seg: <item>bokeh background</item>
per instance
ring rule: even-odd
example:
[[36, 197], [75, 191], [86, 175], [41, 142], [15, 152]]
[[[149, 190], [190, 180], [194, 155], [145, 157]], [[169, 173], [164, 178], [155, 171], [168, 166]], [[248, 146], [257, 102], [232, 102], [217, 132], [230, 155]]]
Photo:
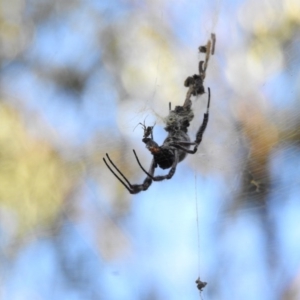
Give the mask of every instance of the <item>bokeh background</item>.
[[[126, 0], [1, 0], [0, 8], [0, 300], [32, 299], [174, 300], [179, 299], [300, 299], [300, 14], [300, 2], [296, 0], [231, 0], [227, 1], [181, 0], [177, 1], [163, 0], [134, 1]], [[168, 102], [174, 106], [183, 103], [186, 91], [183, 82], [187, 76], [196, 74], [198, 61], [203, 58], [197, 51], [198, 46], [206, 43], [212, 31], [217, 35], [216, 54], [210, 59], [205, 85], [211, 87], [212, 97], [209, 124], [198, 152], [184, 159], [171, 180], [152, 184], [148, 191], [131, 196], [105, 166], [101, 158], [108, 152], [113, 160], [133, 183], [141, 183], [145, 176], [133, 156], [132, 149], [136, 150], [145, 167], [150, 164], [151, 156], [141, 141], [143, 133], [139, 121], [151, 127], [155, 122], [154, 137], [161, 144], [166, 136], [163, 119], [168, 113]], [[207, 99], [206, 94], [193, 100], [195, 117], [189, 131], [192, 138], [202, 121]], [[208, 284], [200, 295], [195, 283], [198, 276]]]

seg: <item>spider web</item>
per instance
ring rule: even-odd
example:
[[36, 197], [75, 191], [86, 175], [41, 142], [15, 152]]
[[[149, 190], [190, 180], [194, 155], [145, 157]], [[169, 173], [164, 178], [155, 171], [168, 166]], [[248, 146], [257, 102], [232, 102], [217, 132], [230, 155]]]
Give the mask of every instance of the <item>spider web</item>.
[[[54, 299], [200, 299], [195, 281], [199, 277], [208, 283], [201, 294], [202, 299], [298, 299], [300, 274], [299, 187], [299, 54], [300, 37], [299, 0], [270, 1], [247, 0], [241, 1], [113, 1], [32, 1], [24, 9], [18, 0], [14, 6], [5, 6], [1, 18], [9, 30], [1, 31], [1, 116], [0, 137], [2, 162], [0, 172], [2, 185], [0, 189], [1, 275], [2, 299], [33, 298]], [[143, 131], [139, 123], [154, 126], [154, 138], [160, 145], [165, 138], [164, 119], [168, 114], [169, 106], [182, 105], [187, 91], [183, 84], [186, 77], [197, 73], [198, 61], [204, 57], [196, 49], [207, 42], [213, 31], [217, 36], [215, 55], [210, 58], [204, 86], [211, 89], [210, 119], [198, 151], [179, 164], [172, 179], [152, 184], [147, 191], [131, 196], [103, 164], [102, 159], [106, 152], [132, 183], [141, 183], [145, 177], [131, 151], [135, 149], [144, 167], [150, 166], [151, 155], [142, 141]], [[206, 111], [207, 94], [192, 98], [195, 116], [189, 128], [189, 135], [193, 141]], [[165, 174], [166, 170], [158, 170], [156, 174]]]
[[[221, 13], [219, 23], [216, 27], [217, 37], [217, 55], [211, 59], [207, 74], [206, 85], [212, 88], [212, 104], [210, 122], [202, 144], [195, 156], [190, 156], [180, 165], [172, 182], [166, 182], [152, 186], [144, 197], [153, 205], [153, 199], [159, 199], [160, 206], [165, 194], [168, 202], [172, 199], [172, 214], [178, 221], [173, 223], [173, 230], [176, 234], [176, 240], [170, 250], [163, 250], [159, 253], [174, 251], [175, 245], [188, 243], [178, 239], [177, 234], [185, 223], [190, 233], [193, 221], [192, 214], [186, 219], [178, 216], [188, 204], [192, 207], [196, 192], [193, 188], [193, 172], [185, 171], [187, 166], [196, 172], [199, 192], [200, 248], [200, 258], [200, 276], [210, 283], [209, 278], [213, 278], [212, 286], [207, 286], [207, 295], [222, 299], [228, 297], [256, 299], [272, 297], [273, 293], [284, 296], [294, 286], [287, 278], [297, 278], [297, 269], [286, 271], [287, 266], [283, 262], [287, 254], [295, 251], [294, 237], [283, 236], [283, 231], [287, 230], [287, 223], [280, 221], [274, 213], [280, 206], [277, 199], [283, 196], [285, 185], [278, 174], [283, 172], [273, 170], [273, 165], [278, 163], [277, 152], [284, 148], [291, 149], [291, 145], [286, 142], [286, 130], [282, 128], [290, 122], [295, 126], [299, 120], [296, 112], [286, 124], [287, 115], [282, 117], [282, 105], [288, 101], [284, 88], [277, 80], [291, 71], [292, 62], [297, 61], [294, 48], [297, 43], [292, 43], [287, 47], [281, 39], [280, 26], [284, 26], [284, 21], [269, 28], [268, 34], [261, 32], [254, 27], [252, 17], [246, 12], [259, 4], [253, 1], [238, 7], [238, 20], [229, 20], [231, 15], [225, 7]], [[176, 63], [169, 67], [166, 73], [161, 65], [165, 58], [159, 58], [155, 83], [159, 82], [154, 95], [150, 101], [145, 101], [148, 108], [142, 111], [156, 116], [155, 121], [147, 122], [150, 126], [155, 122], [161, 125], [162, 116], [156, 112], [164, 111], [167, 115], [167, 101], [182, 99], [184, 91], [180, 82], [169, 83], [170, 74], [177, 74], [172, 68], [179, 67], [179, 71], [195, 69], [197, 52], [192, 53], [192, 43], [204, 44], [199, 39], [192, 39], [186, 49], [182, 45]], [[205, 102], [203, 97], [194, 101], [195, 118], [190, 129], [191, 136], [197, 131], [204, 109]], [[288, 12], [290, 3], [278, 3], [271, 9], [265, 1], [265, 12], [276, 14], [284, 5]], [[235, 21], [239, 23], [242, 34], [237, 29], [229, 36], [225, 34], [225, 27], [234, 26]], [[198, 36], [207, 38], [211, 31], [206, 22], [201, 21], [206, 24]], [[176, 89], [176, 98], [171, 95], [164, 96], [164, 86], [172, 86], [172, 91]], [[285, 205], [288, 212], [296, 204], [292, 195]], [[155, 134], [162, 143], [165, 131], [155, 128]], [[150, 224], [155, 223], [157, 214], [148, 205], [146, 211], [155, 217]], [[179, 279], [184, 271], [176, 270], [170, 262], [171, 268]], [[173, 222], [166, 217], [171, 209], [167, 206], [164, 218], [166, 223]], [[289, 93], [294, 99], [296, 92], [291, 84]], [[130, 161], [130, 168], [134, 167], [134, 159], [126, 156], [125, 159]], [[172, 260], [180, 265], [182, 254]], [[127, 120], [119, 127], [124, 129], [131, 122]], [[176, 212], [174, 199], [181, 199]], [[287, 213], [281, 220], [294, 218]], [[263, 16], [258, 16], [256, 22], [262, 22]], [[299, 256], [295, 255], [292, 260], [299, 261]], [[191, 263], [196, 269], [196, 258]], [[178, 284], [172, 282], [169, 275], [169, 285]], [[293, 151], [295, 156], [298, 151], [296, 146]], [[170, 197], [170, 189], [176, 196]], [[138, 144], [134, 142], [132, 147], [137, 148]], [[140, 177], [136, 177], [135, 182], [139, 182]], [[244, 275], [238, 275], [242, 269]], [[235, 284], [228, 284], [231, 279]], [[226, 38], [222, 40], [222, 32]], [[252, 32], [252, 37], [246, 34]], [[147, 161], [147, 155], [142, 159]], [[143, 120], [145, 116], [138, 116]], [[284, 285], [278, 283], [285, 281]], [[292, 129], [290, 136], [294, 134]]]

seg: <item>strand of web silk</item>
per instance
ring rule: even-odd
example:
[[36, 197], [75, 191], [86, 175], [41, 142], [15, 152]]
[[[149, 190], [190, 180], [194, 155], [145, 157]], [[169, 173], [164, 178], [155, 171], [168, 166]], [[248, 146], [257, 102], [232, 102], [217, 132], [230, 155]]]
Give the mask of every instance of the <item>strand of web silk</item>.
[[[205, 15], [203, 20], [206, 20], [201, 24], [201, 28], [206, 34], [208, 36], [212, 33], [216, 33], [220, 15], [220, 12], [222, 8], [223, 2], [223, 0], [216, 0], [210, 3], [210, 5], [209, 13], [206, 17]], [[201, 5], [201, 10], [205, 12], [206, 6], [206, 0], [200, 0]]]
[[216, 28], [219, 18], [221, 7], [223, 3], [222, 2], [224, 1], [220, 0], [215, 1], [218, 2], [212, 7], [214, 8], [213, 11], [212, 22], [211, 27], [212, 25], [212, 31], [210, 32], [215, 32], [216, 30]]
[[197, 236], [198, 252], [197, 257], [198, 255], [198, 275], [200, 278], [200, 236], [199, 223], [198, 210], [198, 206], [197, 189], [197, 175], [195, 170], [195, 195], [196, 213], [197, 231]]

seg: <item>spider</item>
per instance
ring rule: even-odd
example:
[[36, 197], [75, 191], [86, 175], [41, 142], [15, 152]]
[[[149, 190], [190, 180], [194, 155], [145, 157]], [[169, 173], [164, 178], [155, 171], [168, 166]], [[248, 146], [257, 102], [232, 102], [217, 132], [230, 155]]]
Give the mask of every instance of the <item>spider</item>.
[[[202, 123], [196, 134], [195, 142], [191, 142], [187, 133], [190, 123], [195, 116], [191, 108], [192, 106], [191, 96], [202, 95], [205, 91], [203, 85], [206, 70], [210, 54], [213, 53], [215, 46], [215, 35], [212, 33], [212, 41], [208, 41], [206, 46], [199, 47], [199, 51], [206, 53], [205, 62], [200, 61], [199, 66], [199, 75], [194, 75], [186, 79], [184, 85], [189, 88], [186, 97], [184, 104], [181, 106], [176, 106], [174, 110], [171, 110], [171, 103], [169, 103], [169, 114], [165, 119], [166, 126], [165, 129], [168, 133], [168, 135], [160, 147], [154, 140], [153, 135], [153, 130], [154, 126], [148, 126], [141, 124], [144, 130], [144, 135], [142, 140], [153, 156], [153, 158], [148, 171], [143, 167], [135, 151], [133, 151], [138, 164], [143, 171], [147, 175], [142, 184], [131, 184], [122, 172], [118, 168], [106, 152], [106, 156], [111, 165], [103, 158], [104, 163], [113, 174], [131, 194], [136, 194], [142, 191], [146, 191], [152, 183], [152, 181], [161, 181], [167, 179], [171, 179], [175, 173], [177, 164], [183, 160], [187, 154], [195, 154], [202, 140], [203, 135], [207, 126], [209, 118], [210, 96], [210, 88], [208, 88], [208, 94], [207, 109], [204, 115]], [[155, 170], [158, 166], [162, 169], [170, 169], [166, 175], [154, 175]], [[191, 145], [195, 148], [190, 149]]]

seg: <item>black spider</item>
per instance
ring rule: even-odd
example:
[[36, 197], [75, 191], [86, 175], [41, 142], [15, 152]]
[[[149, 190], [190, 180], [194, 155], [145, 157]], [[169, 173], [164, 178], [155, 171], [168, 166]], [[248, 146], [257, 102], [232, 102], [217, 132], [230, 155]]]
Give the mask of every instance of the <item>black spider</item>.
[[[165, 179], [171, 179], [176, 170], [177, 164], [183, 160], [187, 154], [194, 154], [197, 150], [207, 125], [209, 117], [210, 97], [210, 90], [208, 87], [208, 97], [207, 110], [204, 116], [202, 124], [197, 132], [195, 141], [191, 142], [187, 133], [191, 120], [195, 117], [191, 108], [192, 106], [191, 96], [194, 95], [196, 96], [204, 93], [203, 83], [210, 53], [214, 50], [215, 35], [212, 35], [212, 42], [208, 41], [207, 46], [205, 46], [206, 57], [205, 62], [201, 61], [199, 64], [199, 75], [194, 75], [185, 81], [185, 86], [189, 87], [183, 106], [176, 106], [174, 110], [171, 110], [171, 103], [169, 106], [169, 114], [165, 119], [166, 126], [165, 129], [169, 134], [161, 146], [156, 143], [153, 138], [153, 126], [146, 127], [145, 124], [141, 124], [144, 130], [144, 135], [142, 141], [146, 144], [146, 148], [154, 155], [148, 172], [141, 164], [135, 151], [133, 152], [140, 167], [147, 175], [142, 184], [131, 184], [110, 158], [108, 154], [106, 154], [108, 160], [115, 170], [109, 165], [105, 158], [103, 158], [104, 162], [109, 169], [131, 194], [135, 194], [147, 190], [153, 181], [161, 181]], [[154, 176], [155, 170], [158, 166], [162, 169], [171, 169], [166, 175]], [[191, 151], [190, 146], [195, 146]]]
[[[116, 173], [103, 157], [103, 159], [106, 165], [109, 169], [125, 187], [131, 194], [135, 194], [147, 190], [153, 181], [160, 181], [172, 178], [176, 170], [177, 164], [183, 160], [186, 157], [187, 153], [192, 154], [196, 153], [198, 147], [202, 140], [202, 137], [207, 125], [209, 117], [210, 95], [210, 90], [208, 87], [208, 96], [207, 111], [204, 115], [203, 121], [196, 135], [196, 138], [194, 142], [190, 142], [190, 139], [187, 133], [187, 127], [194, 116], [190, 105], [186, 106], [176, 106], [174, 110], [170, 112], [166, 120], [167, 126], [165, 129], [168, 131], [168, 136], [160, 147], [152, 138], [145, 137], [141, 140], [146, 144], [146, 148], [152, 153], [153, 157], [149, 171], [146, 171], [141, 164], [134, 149], [133, 152], [141, 169], [148, 175], [142, 184], [131, 184], [110, 158], [108, 154], [106, 154], [107, 158], [111, 164], [119, 174]], [[165, 175], [154, 176], [155, 169], [158, 166], [163, 169], [170, 169], [169, 173]], [[195, 146], [191, 151], [190, 146]]]

